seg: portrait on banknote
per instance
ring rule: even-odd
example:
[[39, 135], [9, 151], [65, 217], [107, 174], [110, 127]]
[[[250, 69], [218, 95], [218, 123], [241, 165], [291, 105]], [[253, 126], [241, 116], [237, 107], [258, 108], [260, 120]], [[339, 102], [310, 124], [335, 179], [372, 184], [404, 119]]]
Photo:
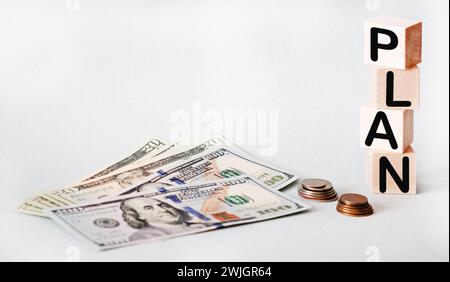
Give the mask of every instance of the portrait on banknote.
[[149, 239], [154, 237], [163, 236], [187, 232], [207, 226], [205, 223], [195, 222], [189, 213], [173, 206], [168, 203], [161, 200], [148, 197], [137, 197], [123, 200], [120, 207], [124, 221], [131, 227], [138, 231], [130, 236], [130, 241]]

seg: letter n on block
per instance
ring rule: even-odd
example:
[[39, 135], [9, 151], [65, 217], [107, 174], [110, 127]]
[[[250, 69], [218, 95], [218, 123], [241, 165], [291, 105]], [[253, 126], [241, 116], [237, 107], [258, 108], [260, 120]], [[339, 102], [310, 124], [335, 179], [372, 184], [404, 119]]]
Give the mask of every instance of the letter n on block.
[[367, 106], [361, 106], [360, 132], [361, 146], [365, 148], [377, 149], [382, 150], [400, 153], [402, 153], [413, 143], [414, 137], [414, 112], [410, 110], [383, 110]]
[[416, 155], [412, 147], [408, 147], [406, 151], [403, 154], [386, 152], [377, 150], [367, 150], [365, 158], [366, 162], [366, 176], [373, 193], [380, 194], [416, 194]]

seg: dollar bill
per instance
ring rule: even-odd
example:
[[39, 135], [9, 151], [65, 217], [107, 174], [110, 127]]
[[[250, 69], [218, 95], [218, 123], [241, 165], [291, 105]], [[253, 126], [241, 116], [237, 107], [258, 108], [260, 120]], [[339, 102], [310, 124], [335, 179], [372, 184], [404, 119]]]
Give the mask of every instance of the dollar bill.
[[[202, 182], [215, 181], [241, 175], [247, 175], [255, 177], [259, 181], [268, 188], [278, 190], [285, 187], [298, 179], [295, 175], [273, 167], [253, 158], [237, 148], [233, 148], [227, 145], [213, 146], [206, 150], [197, 150], [188, 154], [183, 154], [184, 158], [170, 156], [169, 160], [163, 159], [159, 162], [155, 162], [151, 165], [146, 167], [145, 172], [139, 171], [133, 171], [133, 174], [122, 175], [115, 181], [94, 188], [84, 187], [75, 187], [79, 190], [71, 190], [71, 188], [59, 196], [74, 202], [79, 203], [113, 195], [116, 195], [122, 191], [128, 193], [139, 190], [144, 186], [152, 186], [156, 183], [163, 183], [167, 185], [179, 185], [196, 182]], [[125, 175], [126, 180], [122, 179]]]
[[45, 217], [49, 217], [45, 215], [42, 210], [38, 209], [33, 208], [35, 207], [30, 207], [28, 204], [24, 203], [23, 203], [16, 208], [16, 209], [22, 213], [23, 213], [36, 216]]
[[[150, 176], [159, 168], [176, 161], [196, 155], [204, 151], [209, 147], [224, 144], [228, 144], [229, 141], [222, 137], [211, 139], [199, 145], [184, 151], [169, 155], [169, 152], [176, 152], [180, 149], [176, 149], [166, 152], [148, 163], [126, 171], [115, 174], [99, 177], [91, 181], [81, 183], [64, 188], [51, 191], [40, 194], [39, 197], [58, 203], [54, 207], [71, 205], [85, 201], [91, 200], [95, 200], [101, 197], [122, 189], [138, 184], [142, 184], [142, 180]], [[34, 198], [26, 202], [29, 203], [34, 203]], [[17, 209], [19, 212], [23, 206], [22, 204]], [[41, 208], [39, 213], [43, 214], [43, 208]]]
[[[116, 170], [115, 171], [105, 175], [98, 177], [92, 180], [95, 180], [96, 180], [104, 178], [124, 172], [132, 170], [139, 167], [143, 166], [152, 162], [152, 161], [167, 157], [171, 155], [185, 151], [192, 147], [188, 147], [184, 145], [178, 143], [174, 143], [169, 146], [165, 151], [158, 154], [153, 157], [149, 157], [143, 158], [144, 159], [132, 163], [126, 166]], [[82, 183], [93, 181], [86, 181]]]
[[102, 178], [89, 182], [65, 188], [52, 192], [50, 195], [54, 197], [59, 198], [70, 203], [80, 203], [86, 201], [91, 201], [114, 194], [121, 190], [131, 187], [137, 186], [148, 182], [148, 178], [162, 168], [183, 159], [189, 159], [200, 154], [211, 147], [223, 144], [225, 141], [221, 139], [214, 138], [205, 142], [186, 151], [182, 152], [159, 159], [147, 164], [128, 171], [116, 174], [108, 177]]
[[[150, 160], [173, 151], [177, 144], [173, 144], [162, 138], [151, 138], [148, 142], [128, 156], [119, 161], [100, 170], [76, 182], [78, 184], [107, 176], [122, 171], [126, 171], [138, 166], [137, 164], [140, 163], [149, 162]], [[44, 216], [43, 209], [53, 207], [64, 206], [72, 204], [74, 203], [50, 194], [53, 192], [45, 192], [25, 201], [17, 206], [15, 210], [27, 212], [32, 206], [34, 212]], [[28, 210], [24, 208], [28, 208]]]
[[85, 182], [93, 180], [113, 173], [117, 173], [118, 170], [122, 170], [121, 171], [130, 169], [130, 166], [148, 161], [172, 149], [175, 145], [170, 143], [162, 138], [152, 138], [146, 143], [137, 150], [131, 154], [117, 162], [104, 168], [93, 174], [84, 178], [79, 182]]
[[43, 212], [44, 209], [49, 208], [62, 206], [61, 204], [54, 200], [48, 199], [41, 196], [43, 195], [39, 195], [32, 198], [21, 203], [16, 207], [16, 211], [22, 212], [35, 215], [45, 216]]
[[123, 172], [128, 172], [146, 165], [157, 160], [172, 156], [177, 154], [182, 155], [190, 149], [198, 147], [204, 147], [203, 149], [216, 145], [226, 145], [232, 147], [236, 150], [250, 154], [233, 142], [223, 136], [219, 136], [208, 140], [199, 145], [194, 146], [181, 143], [175, 143], [171, 144], [168, 148], [154, 157], [150, 158], [143, 158], [117, 170], [109, 174], [101, 176], [95, 178], [95, 180], [98, 180], [119, 174]]
[[157, 187], [162, 184], [167, 185], [181, 185], [191, 183], [197, 183], [213, 181], [217, 181], [221, 179], [245, 175], [251, 176], [261, 182], [262, 185], [270, 189], [279, 190], [289, 185], [298, 179], [295, 175], [262, 162], [249, 155], [244, 152], [228, 146], [220, 146], [211, 148], [199, 155], [165, 166], [158, 171], [144, 183], [124, 190], [115, 195], [122, 195], [135, 192], [138, 192], [146, 187]]
[[31, 203], [24, 201], [26, 202], [21, 203], [17, 208], [18, 208], [29, 211], [36, 212], [38, 212], [43, 209], [42, 208]]
[[57, 201], [42, 197], [43, 196], [37, 196], [30, 199], [29, 203], [41, 209], [43, 209], [60, 206], [62, 205], [57, 202]]
[[159, 187], [158, 191], [152, 190], [129, 195], [113, 197], [92, 202], [68, 207], [46, 210], [47, 214], [59, 224], [71, 232], [87, 240], [101, 250], [120, 247], [150, 241], [159, 240], [241, 224], [271, 219], [300, 212], [309, 208], [305, 205], [296, 201], [277, 191], [261, 184], [261, 182], [248, 176], [241, 177], [206, 183], [175, 186]]
[[73, 202], [63, 201], [60, 199], [43, 193], [22, 202], [17, 206], [16, 205], [15, 211], [33, 215], [39, 215], [37, 216], [47, 217], [44, 212], [44, 209], [66, 206], [69, 205], [74, 204]]

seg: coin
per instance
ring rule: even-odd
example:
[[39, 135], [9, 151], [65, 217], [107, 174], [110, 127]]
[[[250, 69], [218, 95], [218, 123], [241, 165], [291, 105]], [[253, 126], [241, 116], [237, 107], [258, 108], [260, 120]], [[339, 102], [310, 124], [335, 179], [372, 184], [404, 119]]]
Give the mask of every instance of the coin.
[[351, 213], [357, 213], [355, 214], [365, 213], [373, 210], [371, 206], [368, 206], [364, 208], [360, 209], [351, 209], [341, 206], [338, 205], [337, 208], [338, 209], [341, 211]]
[[332, 190], [334, 190], [334, 187], [330, 185], [331, 186], [325, 186], [321, 188], [309, 188], [302, 186], [303, 189], [307, 191], [314, 192], [322, 193], [325, 192]]
[[299, 187], [299, 191], [301, 191], [301, 192], [313, 195], [323, 195], [333, 193], [335, 193], [334, 189], [332, 188], [328, 190], [318, 191], [314, 191], [308, 190], [302, 187]]
[[336, 201], [338, 199], [338, 195], [336, 193], [336, 195], [324, 198], [311, 197], [306, 195], [300, 195], [304, 198], [309, 200], [313, 200], [323, 202], [329, 202]]
[[364, 209], [368, 207], [370, 207], [370, 205], [369, 204], [358, 206], [351, 206], [343, 204], [342, 205], [342, 201], [341, 203], [339, 200], [337, 205], [343, 208], [350, 210], [357, 210], [355, 211], [359, 210]]
[[364, 217], [369, 216], [373, 214], [373, 211], [372, 211], [365, 213], [351, 213], [345, 212], [338, 210], [336, 210], [340, 213], [347, 216], [356, 217]]
[[345, 194], [340, 197], [337, 205], [336, 210], [342, 214], [350, 216], [359, 217], [368, 216], [373, 214], [373, 208], [369, 203], [367, 197], [357, 194], [350, 193], [352, 194]]
[[310, 199], [313, 200], [320, 202], [333, 202], [337, 200], [338, 198], [337, 194], [336, 196], [332, 197], [333, 198], [329, 198], [323, 199], [325, 198], [319, 199]]
[[359, 194], [349, 193], [350, 194], [345, 194], [340, 197], [340, 202], [343, 204], [347, 206], [361, 206], [366, 205], [368, 204], [368, 200], [367, 197], [364, 196]]
[[321, 179], [303, 179], [302, 181], [302, 185], [306, 188], [321, 188], [326, 186], [328, 182], [328, 181]]
[[338, 194], [334, 194], [323, 196], [314, 196], [306, 194], [298, 194], [301, 196], [308, 199], [315, 200], [326, 200], [333, 199], [338, 196], [336, 195]]
[[298, 188], [298, 194], [305, 199], [325, 202], [326, 201], [335, 201], [339, 198], [331, 182], [326, 180], [320, 179], [304, 179], [301, 184]]

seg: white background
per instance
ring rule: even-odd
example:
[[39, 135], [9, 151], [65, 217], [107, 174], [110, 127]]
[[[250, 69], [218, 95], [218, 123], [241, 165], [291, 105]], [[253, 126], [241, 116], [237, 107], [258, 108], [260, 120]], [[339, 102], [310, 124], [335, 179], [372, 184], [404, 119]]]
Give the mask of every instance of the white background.
[[[277, 1], [181, 1], [41, 0], [0, 0], [0, 260], [160, 260], [169, 261], [192, 260], [270, 261], [337, 260], [449, 260], [449, 82], [449, 26], [448, 1], [386, 1], [343, 1], [339, 0]], [[169, 117], [177, 109], [192, 111], [194, 101], [200, 103], [203, 108], [221, 111], [238, 108], [279, 111], [279, 127], [275, 134], [279, 144], [278, 153], [263, 159], [289, 169], [302, 177], [323, 177], [333, 181], [339, 193], [356, 192], [367, 194], [376, 211], [375, 215], [363, 219], [348, 218], [335, 212], [335, 204], [315, 204], [310, 212], [276, 220], [160, 242], [140, 245], [107, 252], [98, 252], [68, 234], [49, 220], [12, 212], [17, 203], [38, 192], [70, 182], [122, 156], [153, 135], [169, 136], [173, 127]], [[359, 145], [359, 107], [368, 100], [368, 66], [363, 63], [363, 21], [378, 15], [422, 19], [424, 23], [422, 77], [422, 105], [415, 117], [416, 140], [414, 147], [418, 155], [418, 196], [372, 196], [364, 180], [363, 155]], [[247, 146], [253, 153], [258, 154], [257, 146]], [[295, 188], [286, 191], [295, 196]]]

